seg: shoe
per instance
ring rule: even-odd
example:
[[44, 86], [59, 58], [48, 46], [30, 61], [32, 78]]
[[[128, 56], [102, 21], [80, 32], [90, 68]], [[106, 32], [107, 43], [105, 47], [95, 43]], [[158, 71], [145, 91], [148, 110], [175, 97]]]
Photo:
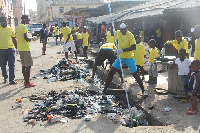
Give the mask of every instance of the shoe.
[[[190, 111], [192, 111], [192, 108], [188, 108], [187, 110]], [[199, 112], [199, 109], [195, 110], [198, 112]]]
[[198, 114], [197, 113], [196, 109], [195, 111], [194, 111], [191, 110], [186, 113], [188, 115]]
[[25, 88], [28, 88], [36, 86], [37, 85], [32, 84], [34, 83], [29, 82], [29, 84], [26, 84], [25, 82]]
[[11, 85], [17, 84], [17, 82], [13, 81], [8, 83]]
[[190, 102], [190, 100], [188, 101], [185, 99], [184, 99], [179, 102], [184, 103]]

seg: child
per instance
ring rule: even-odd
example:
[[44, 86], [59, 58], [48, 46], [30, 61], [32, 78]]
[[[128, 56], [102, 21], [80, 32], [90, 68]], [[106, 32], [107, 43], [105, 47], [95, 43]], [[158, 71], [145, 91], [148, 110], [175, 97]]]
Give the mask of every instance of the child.
[[156, 41], [153, 39], [152, 39], [148, 42], [150, 49], [151, 47], [149, 58], [150, 67], [149, 70], [149, 79], [148, 83], [151, 85], [152, 84], [157, 84], [157, 79], [158, 75], [157, 66], [156, 61], [155, 63], [154, 58], [159, 57], [159, 54], [157, 48], [155, 47]]
[[191, 101], [192, 105], [192, 108], [188, 108], [188, 112], [185, 114], [190, 115], [196, 114], [199, 111], [197, 107], [197, 95], [200, 94], [200, 69], [199, 71], [200, 67], [200, 61], [198, 60], [193, 60], [190, 67], [191, 67], [192, 72], [193, 72], [190, 79], [189, 84], [188, 91], [192, 93]]
[[143, 69], [144, 65], [144, 59], [146, 55], [146, 52], [143, 44], [141, 44], [141, 36], [137, 35], [135, 36], [136, 44], [136, 50], [134, 50], [134, 57], [136, 64], [137, 68], [137, 72], [139, 76], [141, 74], [139, 74], [141, 71], [142, 75], [142, 80], [144, 80], [144, 67]]
[[178, 65], [178, 75], [182, 76], [182, 82], [184, 86], [185, 92], [186, 100], [182, 100], [182, 102], [187, 102], [189, 101], [188, 90], [188, 83], [189, 83], [188, 79], [188, 75], [190, 71], [190, 68], [189, 68], [191, 64], [191, 61], [187, 58], [185, 57], [187, 56], [186, 51], [184, 48], [181, 48], [179, 51], [178, 58], [174, 61], [175, 62], [173, 63]]
[[198, 26], [195, 26], [194, 31], [195, 36], [197, 39], [195, 41], [195, 50], [194, 59], [200, 60], [200, 25], [196, 25]]

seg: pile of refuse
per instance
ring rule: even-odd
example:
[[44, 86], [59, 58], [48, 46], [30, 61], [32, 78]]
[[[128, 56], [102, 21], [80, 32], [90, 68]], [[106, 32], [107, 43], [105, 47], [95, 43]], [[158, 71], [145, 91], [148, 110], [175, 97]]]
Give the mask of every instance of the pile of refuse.
[[[41, 70], [40, 75], [50, 75], [52, 76], [46, 81], [50, 82], [57, 81], [65, 81], [73, 79], [77, 79], [87, 87], [85, 88], [76, 88], [72, 91], [66, 90], [60, 90], [59, 92], [52, 90], [49, 92], [40, 92], [42, 93], [32, 95], [28, 97], [31, 102], [34, 102], [34, 107], [26, 112], [27, 116], [22, 117], [24, 121], [29, 123], [35, 121], [47, 121], [51, 123], [60, 122], [68, 122], [68, 118], [79, 119], [83, 118], [85, 121], [89, 121], [95, 117], [99, 114], [103, 114], [109, 119], [113, 121], [113, 123], [120, 124], [128, 127], [135, 126], [133, 127], [140, 126], [147, 126], [148, 124], [145, 113], [139, 109], [138, 111], [136, 107], [132, 107], [131, 110], [133, 120], [130, 126], [130, 120], [131, 120], [129, 111], [126, 104], [117, 96], [113, 95], [106, 95], [106, 96], [102, 94], [103, 86], [104, 82], [100, 79], [99, 80], [96, 76], [92, 83], [86, 82], [87, 78], [91, 76], [91, 70], [85, 67], [86, 63], [82, 62], [82, 64], [74, 64], [69, 60], [63, 58], [59, 63], [55, 65], [51, 68], [47, 70]], [[18, 99], [17, 102], [18, 102], [13, 108], [23, 107], [22, 99]]]
[[[40, 70], [40, 75], [42, 75], [44, 76], [43, 79], [47, 79], [47, 83], [59, 81], [64, 81], [77, 79], [86, 78], [86, 75], [89, 74], [89, 70], [86, 66], [87, 63], [83, 61], [82, 61], [78, 64], [77, 64], [74, 62], [65, 58], [64, 58], [61, 60], [56, 64], [50, 68], [46, 70]], [[82, 64], [84, 65], [81, 65]]]
[[[29, 123], [33, 121], [47, 121], [51, 123], [60, 122], [68, 122], [68, 118], [77, 119], [84, 118], [85, 121], [89, 121], [100, 113], [106, 115], [106, 117], [112, 121], [117, 124], [122, 124], [126, 126], [129, 126], [130, 117], [129, 112], [126, 105], [117, 96], [111, 95], [102, 95], [99, 91], [95, 91], [81, 88], [76, 88], [72, 91], [64, 91], [60, 90], [59, 92], [52, 90], [49, 92], [37, 94], [29, 96], [30, 101], [34, 103], [34, 107], [28, 111], [27, 116], [22, 117], [24, 121]], [[146, 120], [146, 116], [144, 112], [139, 110], [138, 111], [136, 107], [132, 107], [131, 109], [133, 117], [133, 126], [148, 126], [148, 121]], [[23, 105], [22, 99], [18, 101], [17, 107], [22, 107]]]

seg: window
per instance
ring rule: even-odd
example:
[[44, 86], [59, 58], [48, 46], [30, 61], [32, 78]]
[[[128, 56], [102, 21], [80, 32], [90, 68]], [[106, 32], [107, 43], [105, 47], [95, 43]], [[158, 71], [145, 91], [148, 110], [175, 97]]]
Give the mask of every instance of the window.
[[60, 8], [60, 13], [64, 13], [64, 7], [60, 7], [59, 10]]

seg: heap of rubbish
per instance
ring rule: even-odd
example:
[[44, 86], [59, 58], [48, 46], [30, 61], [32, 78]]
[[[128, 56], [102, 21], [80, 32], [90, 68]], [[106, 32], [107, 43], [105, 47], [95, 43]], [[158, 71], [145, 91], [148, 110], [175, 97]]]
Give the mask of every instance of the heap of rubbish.
[[[47, 79], [47, 82], [50, 83], [50, 82], [63, 81], [79, 79], [85, 79], [86, 77], [89, 73], [89, 69], [86, 64], [87, 64], [86, 62], [82, 61], [78, 64], [75, 63], [70, 60], [64, 58], [61, 60], [56, 64], [50, 68], [46, 70], [40, 70], [40, 75], [44, 76], [43, 79]], [[91, 73], [90, 74], [91, 76]]]
[[[108, 119], [112, 120], [114, 123], [118, 124], [122, 124], [129, 127], [130, 115], [126, 105], [119, 98], [119, 97], [112, 95], [106, 95], [108, 96], [102, 95], [99, 91], [95, 91], [81, 88], [76, 88], [72, 91], [65, 91], [59, 90], [61, 91], [57, 92], [54, 90], [49, 91], [51, 92], [46, 93], [42, 93], [29, 96], [30, 101], [35, 103], [33, 108], [32, 109], [28, 111], [27, 116], [23, 117], [24, 122], [37, 121], [48, 121], [51, 123], [57, 122], [59, 121], [64, 122], [62, 121], [67, 122], [69, 117], [70, 118], [75, 119], [79, 119], [84, 118], [85, 121], [89, 121], [100, 113], [106, 115]], [[148, 124], [145, 113], [143, 111], [139, 110], [138, 111], [136, 107], [131, 107], [133, 122], [133, 126], [147, 126]], [[20, 105], [17, 107], [22, 107], [22, 100], [20, 100], [18, 105]]]
[[[72, 91], [66, 90], [60, 90], [59, 92], [52, 90], [49, 92], [43, 92], [29, 96], [30, 101], [34, 103], [34, 107], [26, 112], [27, 116], [22, 117], [24, 121], [29, 123], [33, 121], [47, 121], [51, 123], [60, 122], [67, 122], [69, 118], [75, 119], [79, 119], [83, 118], [85, 121], [89, 121], [96, 116], [100, 114], [106, 115], [108, 119], [112, 120], [115, 124], [121, 124], [125, 126], [130, 127], [130, 114], [126, 104], [116, 95], [108, 95], [106, 96], [102, 94], [102, 91], [104, 82], [100, 79], [95, 76], [95, 78], [93, 82], [89, 84], [86, 80], [92, 75], [91, 70], [85, 67], [84, 62], [83, 65], [77, 64], [73, 64], [70, 60], [62, 59], [58, 64], [47, 70], [41, 70], [40, 75], [45, 75], [51, 74], [51, 77], [49, 77], [48, 82], [52, 82], [53, 81], [52, 77], [55, 80], [65, 81], [73, 79], [77, 79], [87, 87], [85, 88], [76, 88]], [[148, 124], [145, 113], [139, 109], [138, 111], [136, 107], [132, 107], [131, 110], [133, 121], [133, 127], [140, 126], [147, 126]], [[21, 99], [17, 99], [17, 105], [12, 107], [15, 108], [22, 107], [24, 103], [23, 103]], [[92, 88], [88, 87], [92, 84], [93, 86]]]

